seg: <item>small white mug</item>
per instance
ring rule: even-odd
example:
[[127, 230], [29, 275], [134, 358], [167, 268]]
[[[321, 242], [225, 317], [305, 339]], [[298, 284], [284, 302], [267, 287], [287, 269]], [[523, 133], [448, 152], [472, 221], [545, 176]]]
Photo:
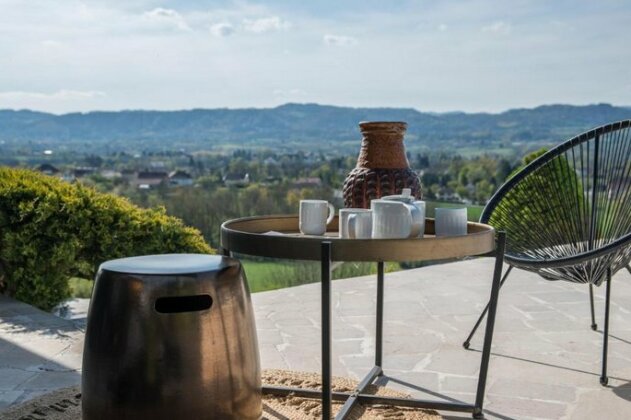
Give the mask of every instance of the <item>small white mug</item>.
[[348, 237], [352, 239], [370, 239], [372, 234], [372, 211], [367, 209], [363, 211], [351, 213], [348, 217], [347, 223], [347, 227]]
[[436, 236], [458, 236], [467, 234], [467, 208], [435, 208], [435, 232]]
[[339, 217], [338, 221], [339, 231], [339, 238], [349, 238], [348, 227], [348, 220], [350, 215], [358, 213], [363, 213], [367, 212], [372, 216], [371, 210], [367, 209], [359, 208], [345, 208], [339, 210]]
[[425, 201], [421, 201], [419, 200], [417, 201], [413, 201], [413, 205], [418, 209], [418, 211], [415, 216], [417, 219], [421, 227], [418, 237], [423, 238], [424, 234], [425, 227], [426, 211], [426, 205]]
[[299, 223], [299, 228], [301, 233], [307, 235], [315, 235], [319, 236], [325, 234], [327, 225], [333, 220], [335, 213], [335, 209], [333, 205], [324, 200], [300, 200]]

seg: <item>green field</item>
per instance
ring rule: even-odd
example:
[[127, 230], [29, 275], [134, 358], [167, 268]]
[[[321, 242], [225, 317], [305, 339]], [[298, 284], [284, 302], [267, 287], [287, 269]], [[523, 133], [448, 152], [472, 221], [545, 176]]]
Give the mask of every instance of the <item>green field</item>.
[[[245, 259], [241, 259], [247, 277], [251, 292], [258, 292], [296, 286], [320, 281], [320, 263], [312, 261], [286, 261], [282, 260], [268, 261], [254, 261]], [[333, 272], [333, 278], [336, 279], [362, 276], [372, 274], [376, 274], [376, 263], [359, 263], [347, 262], [336, 268]], [[390, 272], [400, 270], [399, 263], [386, 263], [385, 272]]]

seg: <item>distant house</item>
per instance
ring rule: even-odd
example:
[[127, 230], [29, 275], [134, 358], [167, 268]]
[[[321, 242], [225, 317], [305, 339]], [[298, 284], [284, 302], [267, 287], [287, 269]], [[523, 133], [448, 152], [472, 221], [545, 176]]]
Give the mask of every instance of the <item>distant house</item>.
[[436, 194], [436, 198], [438, 201], [455, 202], [460, 202], [463, 200], [462, 199], [459, 194], [452, 189], [448, 187], [441, 187], [439, 191]]
[[225, 186], [232, 187], [243, 187], [248, 185], [250, 181], [249, 173], [241, 174], [243, 173], [229, 173], [224, 175], [222, 180], [223, 180]]
[[128, 169], [123, 169], [121, 172], [121, 174], [122, 178], [128, 182], [132, 182], [135, 178], [136, 177], [136, 173], [134, 170]]
[[162, 161], [153, 161], [149, 163], [149, 167], [153, 170], [158, 170], [165, 169], [166, 167], [166, 162]]
[[169, 173], [169, 184], [172, 186], [189, 186], [193, 185], [193, 178], [188, 172], [181, 170], [177, 170]]
[[96, 173], [96, 168], [92, 167], [78, 167], [73, 170], [74, 177], [77, 178], [82, 178], [82, 177], [91, 175], [95, 173]]
[[129, 183], [141, 189], [149, 189], [157, 187], [168, 180], [168, 173], [160, 171], [139, 171], [134, 179]]
[[295, 181], [294, 180], [293, 187], [296, 188], [316, 188], [322, 186], [322, 181], [320, 178], [314, 177], [309, 177], [307, 178], [300, 178]]
[[264, 179], [263, 183], [266, 185], [274, 185], [278, 184], [283, 180], [279, 177], [275, 176], [268, 176]]
[[55, 175], [59, 173], [59, 169], [52, 165], [47, 163], [43, 163], [45, 164], [41, 164], [37, 169], [38, 171], [46, 175]]
[[106, 179], [110, 179], [121, 178], [122, 176], [121, 172], [120, 172], [113, 170], [107, 169], [103, 169], [105, 170], [101, 170], [100, 175]]

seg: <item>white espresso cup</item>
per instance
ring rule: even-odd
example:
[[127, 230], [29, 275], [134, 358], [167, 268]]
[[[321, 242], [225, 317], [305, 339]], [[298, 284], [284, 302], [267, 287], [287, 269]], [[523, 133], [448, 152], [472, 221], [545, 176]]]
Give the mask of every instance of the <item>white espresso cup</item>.
[[347, 229], [348, 237], [352, 239], [370, 239], [372, 235], [372, 211], [365, 209], [364, 211], [351, 213], [348, 217], [347, 224]]
[[458, 236], [467, 234], [467, 208], [435, 208], [435, 232], [436, 236]]
[[323, 235], [326, 231], [327, 225], [333, 220], [335, 213], [335, 209], [333, 205], [324, 200], [300, 200], [299, 223], [299, 228], [301, 233], [307, 235]]
[[339, 238], [349, 238], [348, 227], [348, 220], [350, 215], [360, 213], [367, 213], [372, 217], [371, 209], [355, 208], [345, 208], [339, 210], [338, 227], [339, 225]]

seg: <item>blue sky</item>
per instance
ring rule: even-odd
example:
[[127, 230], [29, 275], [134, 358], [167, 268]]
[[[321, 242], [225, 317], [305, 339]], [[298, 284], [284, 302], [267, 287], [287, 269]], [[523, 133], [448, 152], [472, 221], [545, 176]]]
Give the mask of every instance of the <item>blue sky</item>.
[[551, 103], [585, 104], [603, 102], [631, 106], [631, 2], [625, 1], [342, 1], [303, 2], [283, 0], [260, 3], [241, 1], [166, 1], [138, 0], [82, 1], [0, 0], [0, 108], [28, 108], [58, 113], [89, 110], [269, 107], [292, 101], [353, 106], [411, 107], [424, 111], [498, 111]]

